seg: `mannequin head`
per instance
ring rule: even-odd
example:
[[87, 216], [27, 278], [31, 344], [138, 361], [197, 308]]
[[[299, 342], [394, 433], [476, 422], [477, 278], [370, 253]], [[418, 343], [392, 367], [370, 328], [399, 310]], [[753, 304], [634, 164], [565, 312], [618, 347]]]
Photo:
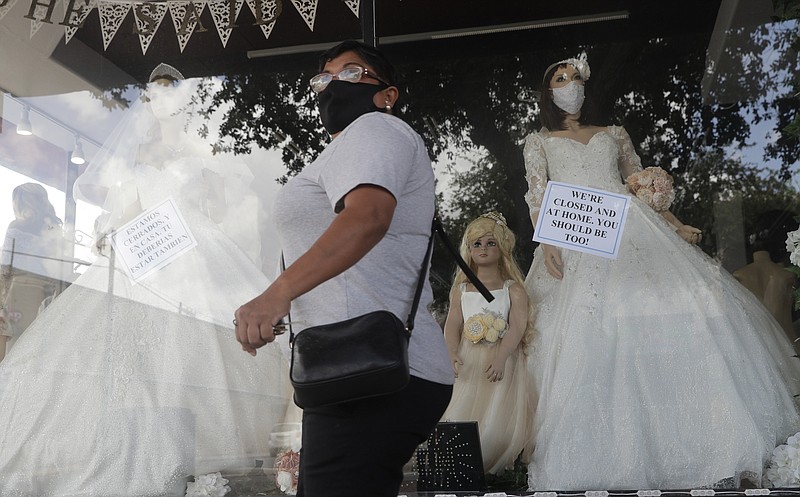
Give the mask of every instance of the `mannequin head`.
[[785, 210], [771, 210], [765, 212], [758, 216], [753, 228], [753, 232], [749, 235], [748, 240], [752, 252], [764, 251], [768, 252], [772, 261], [776, 263], [788, 262], [788, 253], [786, 249], [786, 242], [787, 234], [798, 229], [798, 222], [795, 218], [795, 214]]
[[53, 205], [49, 201], [46, 190], [40, 184], [34, 183], [25, 183], [16, 187], [12, 193], [12, 203], [15, 216], [18, 221], [29, 225], [43, 228], [60, 225], [61, 221], [56, 215]]
[[[480, 241], [483, 246], [487, 241], [491, 241], [499, 253], [497, 263], [503, 279], [511, 279], [523, 284], [524, 279], [513, 254], [517, 238], [508, 226], [502, 214], [495, 212], [490, 212], [480, 216], [468, 224], [461, 241], [460, 250], [461, 256], [470, 266], [474, 272], [479, 268], [473, 256], [476, 242]], [[457, 270], [453, 285], [457, 286], [466, 281], [466, 277], [462, 270]]]
[[191, 103], [192, 93], [191, 89], [184, 83], [185, 79], [182, 73], [173, 67], [162, 62], [151, 72], [145, 94], [145, 99], [154, 116], [161, 121], [173, 118], [184, 112]]
[[[590, 87], [589, 78], [591, 74], [588, 63], [584, 57], [566, 59], [552, 64], [545, 70], [542, 81], [539, 103], [541, 124], [546, 128], [553, 131], [566, 129], [566, 123], [568, 119], [573, 119], [583, 125], [596, 124], [594, 108], [590, 96]], [[565, 93], [575, 93], [579, 90], [583, 96], [582, 103], [574, 114], [570, 114], [557, 105], [554, 92], [562, 92], [562, 99]]]

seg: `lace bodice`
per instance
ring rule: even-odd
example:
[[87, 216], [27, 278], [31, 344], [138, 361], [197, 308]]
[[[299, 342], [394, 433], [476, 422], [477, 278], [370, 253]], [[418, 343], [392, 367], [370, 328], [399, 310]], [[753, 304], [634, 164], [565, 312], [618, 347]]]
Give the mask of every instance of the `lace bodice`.
[[536, 222], [548, 180], [587, 186], [618, 193], [625, 193], [624, 180], [629, 174], [642, 169], [641, 161], [634, 149], [629, 136], [623, 127], [609, 126], [606, 130], [596, 133], [586, 145], [570, 138], [553, 136], [544, 131], [533, 133], [527, 137], [523, 151], [529, 188], [525, 198], [529, 206], [532, 220]]

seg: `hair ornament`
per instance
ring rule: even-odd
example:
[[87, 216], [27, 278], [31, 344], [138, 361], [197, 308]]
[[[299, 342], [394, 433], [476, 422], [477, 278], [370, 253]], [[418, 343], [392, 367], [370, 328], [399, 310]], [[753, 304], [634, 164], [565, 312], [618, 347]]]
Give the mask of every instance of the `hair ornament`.
[[590, 80], [591, 72], [588, 62], [586, 52], [583, 52], [576, 57], [564, 59], [550, 65], [544, 72], [543, 79], [547, 74], [552, 68], [565, 64], [572, 65], [579, 73], [584, 81]]
[[182, 73], [172, 66], [165, 63], [160, 63], [151, 73], [148, 80], [149, 84], [153, 82], [157, 79], [165, 77], [177, 81], [186, 80]]
[[505, 217], [500, 213], [496, 211], [492, 211], [478, 216], [481, 218], [485, 218], [493, 220], [497, 224], [502, 226], [507, 229], [508, 227]]

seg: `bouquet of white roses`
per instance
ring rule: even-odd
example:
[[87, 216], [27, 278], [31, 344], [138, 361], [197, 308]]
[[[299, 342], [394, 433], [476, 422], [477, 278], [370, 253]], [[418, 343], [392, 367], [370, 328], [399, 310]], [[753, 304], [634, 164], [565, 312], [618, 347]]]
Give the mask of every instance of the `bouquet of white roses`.
[[194, 482], [188, 482], [185, 497], [223, 497], [232, 489], [227, 485], [228, 480], [222, 477], [220, 472], [196, 476]]
[[496, 342], [505, 335], [508, 328], [508, 322], [498, 313], [487, 309], [483, 309], [483, 313], [476, 314], [470, 317], [464, 324], [463, 333], [464, 337], [474, 343], [478, 343], [482, 341], [490, 343]]
[[626, 186], [629, 191], [656, 211], [660, 212], [668, 209], [672, 203], [675, 197], [673, 186], [673, 179], [668, 173], [659, 167], [649, 167], [641, 171], [638, 171], [628, 176], [626, 180]]
[[[790, 261], [792, 266], [787, 269], [800, 278], [800, 229], [787, 233], [786, 248], [790, 256]], [[795, 289], [794, 298], [794, 306], [795, 310], [800, 310], [800, 289]]]
[[281, 491], [289, 495], [296, 495], [299, 475], [299, 451], [292, 449], [288, 449], [278, 455], [275, 461], [275, 476], [276, 484]]
[[766, 478], [770, 486], [775, 487], [796, 487], [800, 486], [800, 432], [794, 435], [789, 437], [786, 444], [780, 445], [773, 450], [772, 456], [766, 470]]

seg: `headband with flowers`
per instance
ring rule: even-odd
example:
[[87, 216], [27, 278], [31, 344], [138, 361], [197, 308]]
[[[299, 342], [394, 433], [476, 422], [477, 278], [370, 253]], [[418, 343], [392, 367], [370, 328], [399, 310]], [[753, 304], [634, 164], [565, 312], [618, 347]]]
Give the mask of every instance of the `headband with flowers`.
[[565, 59], [552, 64], [544, 71], [543, 79], [552, 68], [565, 64], [570, 64], [578, 71], [584, 81], [590, 80], [591, 72], [587, 59], [587, 54], [583, 51], [578, 57]]

